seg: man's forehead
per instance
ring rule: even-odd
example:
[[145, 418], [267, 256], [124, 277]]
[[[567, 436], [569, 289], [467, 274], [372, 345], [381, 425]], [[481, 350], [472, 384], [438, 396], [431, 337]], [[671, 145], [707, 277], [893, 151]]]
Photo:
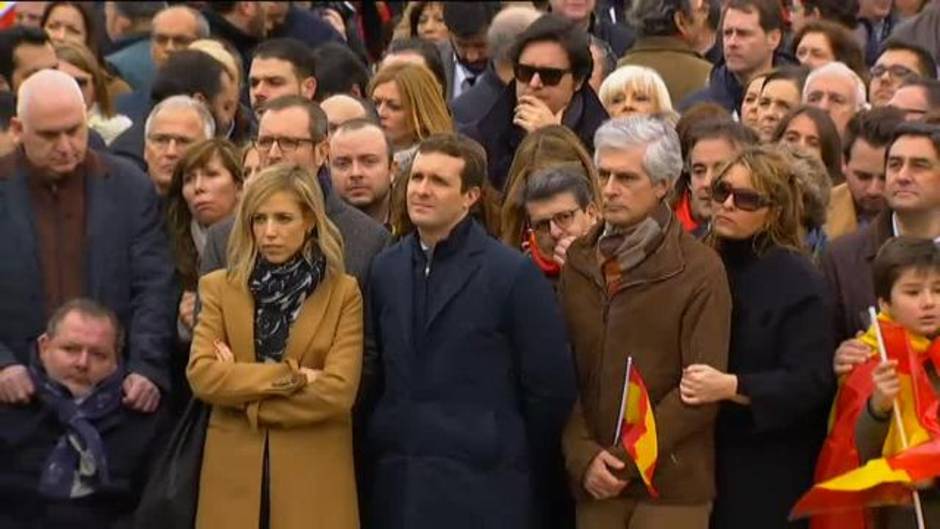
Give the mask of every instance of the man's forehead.
[[193, 14], [186, 9], [182, 8], [171, 8], [165, 10], [157, 15], [153, 20], [153, 33], [173, 34], [175, 35], [182, 34], [195, 34], [197, 22]]
[[151, 130], [157, 133], [160, 129], [179, 128], [201, 128], [203, 124], [200, 115], [192, 108], [166, 108], [159, 112], [153, 119], [151, 125]]
[[353, 154], [380, 153], [384, 154], [387, 149], [385, 142], [384, 134], [379, 127], [368, 126], [354, 130], [345, 131], [341, 129], [334, 133], [331, 140], [331, 151], [335, 154], [339, 154], [340, 152]]
[[271, 57], [259, 57], [252, 60], [250, 71], [250, 77], [281, 76], [294, 77], [294, 71], [292, 63], [283, 59]]
[[917, 135], [904, 135], [893, 142], [887, 155], [892, 158], [917, 159], [937, 160], [938, 156], [934, 144], [929, 138]]
[[259, 122], [259, 134], [277, 132], [281, 133], [292, 132], [299, 135], [308, 133], [309, 129], [309, 115], [303, 108], [297, 107], [289, 107], [282, 109], [276, 109], [266, 110], [262, 115]]
[[759, 23], [759, 12], [755, 9], [751, 9], [747, 10], [734, 8], [728, 8], [725, 12], [722, 23], [724, 28], [759, 29], [761, 29]]

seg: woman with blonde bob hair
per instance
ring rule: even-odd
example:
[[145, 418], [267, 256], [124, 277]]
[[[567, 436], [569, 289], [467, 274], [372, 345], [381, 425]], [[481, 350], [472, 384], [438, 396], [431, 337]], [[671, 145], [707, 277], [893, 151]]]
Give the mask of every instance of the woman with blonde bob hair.
[[804, 252], [801, 178], [790, 156], [776, 146], [748, 146], [721, 170], [712, 185], [712, 232], [707, 240], [718, 250], [727, 272], [734, 306], [727, 372], [705, 364], [692, 364], [685, 369], [680, 385], [681, 401], [688, 406], [719, 405], [715, 431], [717, 493], [711, 517], [711, 528], [784, 527], [791, 507], [812, 484], [815, 461], [825, 433], [828, 407], [835, 384], [831, 363], [834, 340], [823, 322], [830, 321], [827, 287], [819, 271]]
[[558, 165], [569, 163], [579, 164], [588, 179], [594, 198], [601, 197], [596, 170], [590, 155], [575, 134], [563, 125], [551, 125], [537, 130], [529, 134], [524, 138], [516, 152], [509, 170], [503, 204], [500, 213], [500, 238], [502, 242], [518, 250], [529, 237], [524, 199], [524, 194], [529, 177], [537, 171]]
[[598, 96], [611, 118], [621, 117], [636, 114], [646, 114], [669, 113], [673, 112], [673, 105], [667, 88], [659, 73], [648, 67], [632, 65], [625, 65], [618, 68], [607, 77], [600, 86]]
[[368, 91], [378, 113], [381, 126], [388, 136], [396, 152], [411, 148], [432, 134], [453, 132], [453, 121], [437, 80], [425, 66], [409, 63], [393, 63], [381, 68], [371, 80]]
[[200, 279], [199, 294], [203, 306], [195, 329], [187, 375], [195, 397], [212, 406], [204, 447], [196, 521], [196, 528], [223, 527], [235, 529], [281, 528], [301, 529], [318, 519], [318, 527], [342, 529], [359, 526], [352, 448], [351, 410], [360, 378], [363, 343], [362, 299], [355, 279], [344, 273], [343, 246], [338, 230], [326, 217], [323, 197], [313, 174], [296, 165], [276, 165], [262, 170], [245, 189], [229, 244], [228, 269], [213, 272]]

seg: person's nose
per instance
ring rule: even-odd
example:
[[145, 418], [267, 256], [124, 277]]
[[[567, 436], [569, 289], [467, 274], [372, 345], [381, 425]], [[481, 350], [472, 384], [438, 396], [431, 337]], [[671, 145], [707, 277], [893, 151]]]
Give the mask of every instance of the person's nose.
[[194, 193], [199, 194], [205, 192], [206, 188], [206, 181], [205, 177], [201, 175], [197, 175], [194, 180]]
[[89, 351], [86, 349], [84, 349], [78, 353], [75, 358], [74, 365], [77, 368], [84, 371], [88, 369], [89, 363]]
[[265, 221], [262, 232], [263, 238], [268, 241], [273, 240], [278, 236], [277, 227], [272, 218]]
[[552, 238], [556, 241], [562, 238], [565, 234], [565, 230], [561, 227], [553, 219], [549, 221], [550, 234]]
[[877, 177], [872, 179], [866, 187], [865, 192], [870, 196], [880, 196], [884, 194], [885, 181], [882, 179]]
[[55, 41], [65, 41], [65, 27], [60, 27], [52, 30], [48, 30], [49, 37]]
[[540, 77], [540, 74], [536, 72], [533, 75], [528, 84], [529, 87], [534, 89], [542, 87], [543, 83]]

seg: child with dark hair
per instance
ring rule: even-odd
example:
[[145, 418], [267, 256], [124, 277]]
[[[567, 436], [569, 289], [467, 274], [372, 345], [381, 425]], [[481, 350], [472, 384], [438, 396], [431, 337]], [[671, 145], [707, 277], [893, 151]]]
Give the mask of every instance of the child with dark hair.
[[[897, 236], [886, 242], [878, 252], [873, 265], [874, 285], [879, 307], [877, 320], [859, 340], [871, 349], [871, 357], [845, 377], [836, 399], [831, 430], [820, 456], [817, 471], [817, 486], [798, 503], [796, 509], [801, 514], [812, 513], [823, 500], [828, 509], [849, 507], [856, 498], [865, 498], [855, 504], [856, 509], [838, 514], [838, 527], [863, 527], [864, 518], [874, 518], [877, 527], [891, 528], [915, 527], [915, 514], [910, 505], [912, 491], [919, 491], [922, 511], [928, 528], [940, 524], [940, 491], [933, 480], [940, 474], [940, 425], [938, 419], [940, 380], [940, 340], [936, 340], [940, 327], [940, 249], [933, 240]], [[891, 505], [883, 508], [862, 510], [875, 505]]]

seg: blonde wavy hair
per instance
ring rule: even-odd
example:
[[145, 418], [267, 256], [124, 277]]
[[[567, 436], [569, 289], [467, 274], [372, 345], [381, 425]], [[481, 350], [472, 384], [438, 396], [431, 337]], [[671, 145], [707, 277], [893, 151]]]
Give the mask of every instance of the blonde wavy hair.
[[657, 71], [648, 67], [633, 65], [625, 65], [619, 67], [606, 77], [599, 88], [598, 95], [605, 108], [609, 108], [615, 97], [625, 92], [628, 88], [640, 93], [648, 95], [653, 101], [653, 114], [663, 112], [673, 112], [673, 107], [670, 95], [664, 81]]
[[[755, 239], [755, 251], [760, 255], [772, 246], [777, 246], [801, 253], [805, 252], [804, 240], [806, 231], [803, 224], [804, 201], [800, 170], [789, 153], [777, 145], [746, 146], [740, 153], [725, 164], [716, 177], [713, 185], [723, 180], [732, 167], [741, 166], [748, 170], [753, 188], [770, 201], [768, 216], [761, 231]], [[706, 239], [707, 243], [714, 248], [720, 248], [721, 239], [713, 230]]]
[[524, 204], [524, 193], [529, 177], [538, 170], [568, 163], [579, 164], [589, 179], [591, 189], [596, 200], [601, 196], [596, 169], [590, 155], [576, 135], [566, 127], [561, 125], [551, 125], [537, 130], [527, 135], [520, 144], [510, 166], [505, 186], [505, 194], [500, 212], [500, 240], [513, 248], [521, 247], [527, 216]]
[[339, 231], [326, 215], [324, 197], [313, 173], [295, 164], [278, 164], [261, 170], [244, 189], [241, 203], [238, 208], [227, 250], [228, 259], [227, 276], [240, 283], [247, 283], [258, 257], [258, 249], [250, 220], [262, 204], [275, 194], [281, 192], [290, 193], [297, 201], [304, 215], [312, 216], [315, 222], [315, 230], [301, 251], [308, 260], [312, 260], [315, 247], [325, 256], [328, 274], [339, 276], [345, 273], [343, 240]]
[[441, 92], [439, 83], [430, 70], [422, 65], [410, 63], [393, 63], [381, 68], [372, 79], [368, 88], [370, 99], [377, 86], [390, 82], [394, 82], [402, 99], [403, 110], [411, 117], [408, 123], [410, 130], [416, 139], [415, 144], [433, 134], [444, 133], [452, 133], [454, 128], [450, 112]]

